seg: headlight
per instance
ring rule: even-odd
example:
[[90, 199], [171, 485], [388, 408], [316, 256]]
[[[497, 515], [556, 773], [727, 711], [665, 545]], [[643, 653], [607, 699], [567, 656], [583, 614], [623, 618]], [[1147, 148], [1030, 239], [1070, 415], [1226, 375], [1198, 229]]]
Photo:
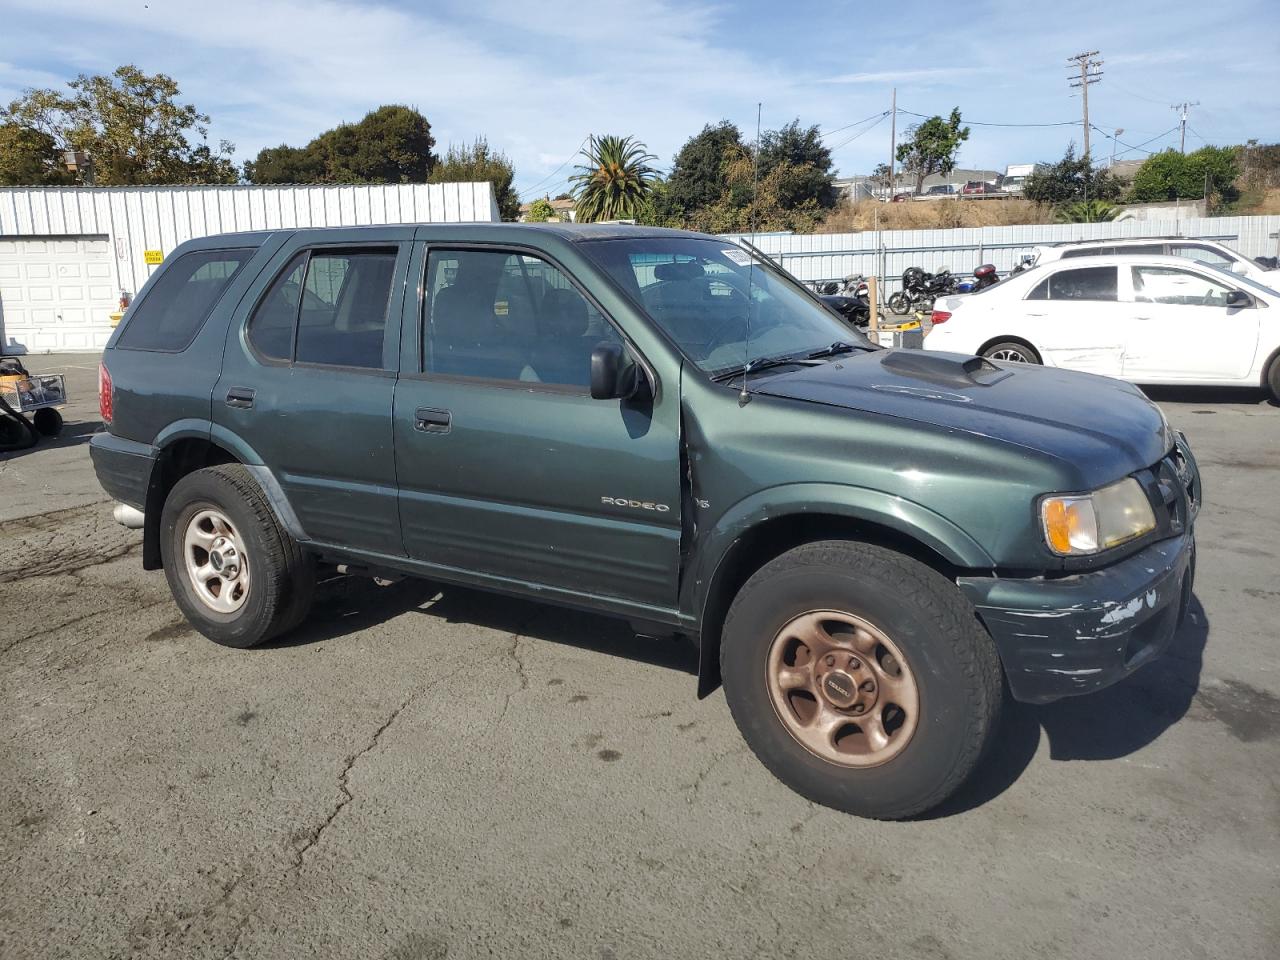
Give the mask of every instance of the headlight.
[[1136, 479], [1126, 478], [1090, 494], [1045, 497], [1041, 505], [1041, 519], [1046, 542], [1053, 552], [1061, 556], [1093, 554], [1124, 543], [1155, 529], [1155, 518], [1149, 501]]

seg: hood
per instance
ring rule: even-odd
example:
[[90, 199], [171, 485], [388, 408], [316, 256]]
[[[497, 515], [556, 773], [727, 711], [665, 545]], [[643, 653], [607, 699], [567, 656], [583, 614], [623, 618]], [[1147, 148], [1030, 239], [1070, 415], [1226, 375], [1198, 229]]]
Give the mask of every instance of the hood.
[[1104, 483], [1157, 462], [1173, 444], [1163, 413], [1134, 386], [1116, 379], [1046, 367], [1018, 364], [996, 364], [974, 356], [914, 350], [883, 350], [845, 356], [824, 364], [762, 377], [750, 385], [753, 393], [902, 418], [1014, 444], [1066, 463], [1077, 470], [1081, 488]]

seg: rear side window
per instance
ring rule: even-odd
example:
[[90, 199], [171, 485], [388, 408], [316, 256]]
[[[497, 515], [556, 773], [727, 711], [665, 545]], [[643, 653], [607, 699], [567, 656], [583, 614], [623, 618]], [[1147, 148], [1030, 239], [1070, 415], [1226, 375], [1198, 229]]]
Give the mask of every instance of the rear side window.
[[298, 254], [279, 274], [251, 319], [248, 334], [250, 343], [261, 356], [279, 361], [375, 369], [382, 369], [387, 314], [396, 259], [396, 250], [317, 250]]
[[1190, 259], [1195, 262], [1229, 270], [1234, 263], [1233, 259], [1206, 246], [1191, 244], [1174, 244], [1170, 246], [1170, 254]]
[[239, 270], [256, 252], [255, 248], [195, 251], [182, 255], [165, 267], [152, 288], [133, 310], [117, 344], [120, 348], [180, 353], [188, 347]]
[[1117, 301], [1117, 269], [1113, 266], [1064, 270], [1047, 277], [1028, 295], [1027, 299], [1070, 301]]

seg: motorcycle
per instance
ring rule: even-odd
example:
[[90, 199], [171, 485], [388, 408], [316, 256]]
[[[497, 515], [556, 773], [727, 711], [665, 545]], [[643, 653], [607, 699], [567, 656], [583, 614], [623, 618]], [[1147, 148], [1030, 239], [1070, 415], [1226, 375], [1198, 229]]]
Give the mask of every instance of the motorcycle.
[[961, 294], [974, 293], [987, 288], [999, 282], [999, 277], [996, 268], [993, 264], [988, 263], [980, 266], [974, 270], [972, 280], [967, 279], [959, 282], [956, 286], [956, 292]]
[[819, 298], [851, 325], [858, 327], [865, 327], [869, 325], [870, 315], [869, 287], [864, 277], [858, 273], [845, 278], [842, 282], [829, 281], [817, 284]]
[[936, 273], [929, 273], [918, 267], [909, 267], [904, 272], [902, 278], [902, 289], [889, 296], [887, 303], [889, 310], [898, 315], [919, 312], [929, 312], [935, 300], [940, 297], [956, 293], [958, 281], [946, 267], [942, 268]]

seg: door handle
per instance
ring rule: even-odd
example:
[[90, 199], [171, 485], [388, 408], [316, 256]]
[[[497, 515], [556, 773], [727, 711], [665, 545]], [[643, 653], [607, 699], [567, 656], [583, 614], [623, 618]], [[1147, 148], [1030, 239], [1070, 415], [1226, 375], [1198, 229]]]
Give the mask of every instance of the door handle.
[[451, 412], [447, 410], [426, 407], [416, 409], [414, 425], [415, 430], [428, 433], [449, 433], [451, 426]]
[[252, 388], [240, 387], [232, 387], [228, 389], [225, 400], [226, 405], [236, 408], [247, 409], [251, 408], [254, 402], [255, 392]]

